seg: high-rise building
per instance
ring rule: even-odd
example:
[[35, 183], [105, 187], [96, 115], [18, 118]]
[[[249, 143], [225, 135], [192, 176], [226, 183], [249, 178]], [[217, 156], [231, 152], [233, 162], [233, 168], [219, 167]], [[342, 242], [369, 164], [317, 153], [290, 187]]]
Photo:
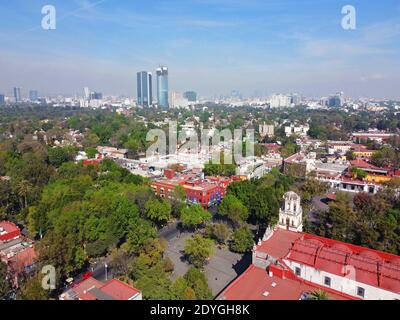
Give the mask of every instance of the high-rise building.
[[269, 125], [264, 122], [264, 123], [259, 125], [259, 133], [262, 138], [267, 137], [265, 136], [272, 137], [274, 136], [274, 125]]
[[185, 98], [190, 102], [196, 102], [197, 100], [197, 93], [193, 91], [188, 91], [184, 93], [184, 98]]
[[270, 104], [271, 108], [287, 108], [291, 106], [291, 96], [280, 94], [276, 95], [272, 95], [270, 100]]
[[172, 92], [169, 93], [169, 107], [172, 108], [186, 108], [189, 106], [189, 102], [187, 98], [184, 97], [181, 93], [172, 91]]
[[137, 104], [140, 106], [144, 106], [149, 107], [151, 106], [153, 101], [152, 78], [152, 74], [148, 72], [144, 71], [137, 73]]
[[103, 94], [99, 92], [91, 92], [90, 95], [90, 100], [99, 100], [103, 99]]
[[328, 106], [331, 107], [335, 108], [336, 107], [341, 107], [343, 104], [344, 103], [343, 94], [344, 93], [340, 92], [336, 94], [329, 97], [328, 102]]
[[90, 100], [90, 89], [87, 87], [85, 87], [84, 90], [84, 96], [85, 100]]
[[158, 106], [162, 108], [167, 108], [169, 107], [168, 96], [168, 90], [169, 92], [168, 85], [168, 68], [164, 66], [160, 66], [162, 67], [157, 68], [157, 92]]
[[36, 90], [30, 90], [29, 93], [29, 99], [31, 102], [35, 102], [38, 101], [38, 91]]
[[14, 87], [13, 91], [14, 95], [14, 99], [16, 103], [22, 102], [21, 101], [21, 88], [17, 87]]
[[1, 94], [0, 95], [0, 105], [4, 105], [5, 103], [5, 95]]

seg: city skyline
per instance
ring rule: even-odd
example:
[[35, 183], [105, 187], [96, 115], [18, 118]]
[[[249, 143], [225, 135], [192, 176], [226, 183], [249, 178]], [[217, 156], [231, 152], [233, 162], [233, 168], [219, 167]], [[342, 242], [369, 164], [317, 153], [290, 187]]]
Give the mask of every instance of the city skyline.
[[236, 88], [247, 97], [257, 92], [264, 96], [280, 92], [300, 92], [306, 96], [325, 96], [341, 89], [350, 96], [396, 99], [400, 98], [396, 89], [400, 72], [399, 54], [400, 24], [398, 20], [400, 6], [397, 1], [386, 0], [379, 3], [351, 2], [357, 10], [357, 30], [344, 30], [341, 26], [343, 2], [330, 1], [322, 6], [316, 1], [261, 1], [195, 0], [188, 4], [183, 1], [153, 1], [145, 3], [119, 1], [117, 8], [114, 0], [97, 1], [77, 0], [66, 3], [59, 1], [52, 2], [57, 10], [57, 29], [45, 31], [40, 28], [43, 2], [34, 0], [27, 5], [23, 0], [0, 5], [5, 18], [0, 22], [2, 46], [0, 53], [0, 92], [10, 96], [13, 87], [39, 90], [43, 95], [80, 93], [83, 86], [95, 87], [106, 94], [136, 96], [136, 72], [143, 69], [153, 73], [157, 65], [166, 65], [170, 70], [170, 90], [182, 92], [193, 90], [206, 97], [226, 94]]

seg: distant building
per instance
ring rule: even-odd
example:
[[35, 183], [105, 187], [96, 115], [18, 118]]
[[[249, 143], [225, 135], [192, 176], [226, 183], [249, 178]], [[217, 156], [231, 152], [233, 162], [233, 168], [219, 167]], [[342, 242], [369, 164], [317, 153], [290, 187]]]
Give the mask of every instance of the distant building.
[[103, 98], [103, 94], [99, 92], [91, 92], [90, 95], [90, 100], [102, 100]]
[[287, 108], [291, 106], [292, 102], [291, 96], [280, 94], [276, 95], [272, 95], [270, 101], [270, 107], [273, 108]]
[[31, 102], [35, 102], [39, 100], [38, 91], [36, 90], [30, 90], [29, 93], [29, 99]]
[[293, 135], [297, 135], [301, 137], [303, 137], [307, 136], [309, 129], [309, 125], [298, 125], [292, 124], [289, 126], [285, 126], [285, 133], [287, 137], [289, 137]]
[[168, 108], [169, 106], [169, 102], [168, 100], [169, 96], [168, 91], [169, 93], [168, 76], [168, 68], [164, 66], [160, 66], [162, 67], [157, 68], [156, 73], [157, 71], [157, 92], [158, 106], [162, 108]]
[[105, 283], [99, 281], [91, 277], [73, 286], [72, 288], [60, 295], [59, 300], [86, 300], [92, 301], [96, 300], [109, 301], [115, 300], [118, 301], [139, 300], [143, 300], [142, 294], [139, 290], [123, 282], [116, 279], [109, 280]]
[[120, 149], [112, 147], [106, 147], [98, 146], [97, 149], [98, 153], [103, 156], [106, 157], [114, 159], [123, 159], [127, 157], [128, 151], [127, 149]]
[[17, 87], [14, 87], [13, 92], [14, 96], [14, 100], [17, 104], [18, 103], [22, 101], [21, 96], [21, 88]]
[[0, 106], [5, 105], [5, 95], [1, 94], [0, 95]]
[[152, 74], [148, 72], [144, 71], [137, 73], [137, 104], [140, 106], [149, 107], [152, 105], [153, 101], [152, 77]]
[[284, 160], [283, 170], [285, 174], [293, 177], [300, 178], [304, 178], [311, 172], [315, 170], [316, 162], [316, 153], [313, 152], [306, 154], [300, 152], [295, 154]]
[[267, 137], [265, 136], [272, 137], [274, 136], [274, 125], [269, 125], [264, 123], [259, 125], [259, 133], [262, 138]]
[[183, 96], [184, 96], [184, 98], [188, 100], [190, 102], [196, 102], [197, 100], [197, 93], [193, 91], [188, 91], [186, 92], [185, 92]]
[[328, 106], [334, 108], [338, 108], [342, 106], [344, 102], [343, 97], [343, 93], [338, 93], [334, 95], [333, 95], [328, 98]]
[[189, 102], [188, 99], [184, 98], [184, 97], [181, 93], [177, 92], [170, 92], [169, 97], [169, 104], [170, 108], [186, 108], [189, 106]]
[[206, 208], [211, 207], [220, 203], [224, 197], [229, 184], [233, 182], [232, 178], [216, 177], [203, 177], [186, 174], [175, 175], [174, 170], [165, 170], [164, 173], [165, 177], [154, 181], [151, 186], [156, 195], [163, 198], [172, 199], [174, 195], [174, 191], [178, 185], [182, 186], [186, 194], [186, 200], [188, 204], [199, 204]]
[[87, 87], [85, 87], [84, 90], [84, 96], [85, 100], [88, 100], [86, 101], [90, 100], [90, 89]]
[[293, 106], [297, 106], [301, 103], [301, 99], [299, 95], [297, 94], [292, 94], [291, 97], [291, 103]]
[[18, 286], [18, 279], [20, 275], [29, 273], [34, 267], [37, 257], [33, 242], [23, 237], [18, 226], [11, 222], [7, 221], [0, 221], [0, 260], [7, 265], [7, 270], [13, 281], [14, 286]]

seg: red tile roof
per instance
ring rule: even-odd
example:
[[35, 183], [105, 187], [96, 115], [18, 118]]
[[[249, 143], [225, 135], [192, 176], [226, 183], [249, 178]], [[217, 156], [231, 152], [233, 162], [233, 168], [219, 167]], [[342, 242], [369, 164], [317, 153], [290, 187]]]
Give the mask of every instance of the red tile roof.
[[[287, 278], [284, 279], [274, 275], [271, 278], [266, 270], [251, 265], [250, 267], [223, 292], [222, 297], [228, 300], [299, 300], [303, 294], [312, 292], [319, 288], [319, 287], [306, 282]], [[332, 292], [328, 292], [329, 299], [338, 300], [343, 300], [351, 298], [349, 297], [336, 294]]]
[[98, 292], [105, 297], [116, 300], [128, 300], [140, 293], [140, 291], [119, 280], [115, 279], [110, 280], [105, 284], [91, 277], [75, 285], [72, 289], [76, 296], [79, 300], [99, 300]]
[[102, 291], [118, 300], [128, 300], [140, 293], [140, 291], [133, 287], [132, 287], [125, 283], [115, 279], [113, 279], [101, 287], [101, 291]]
[[14, 272], [19, 273], [24, 272], [25, 268], [33, 266], [35, 262], [37, 259], [37, 255], [33, 247], [29, 247], [24, 250], [19, 252], [14, 256], [8, 260], [8, 262], [11, 268]]
[[[8, 241], [20, 236], [20, 230], [17, 225], [9, 221], [1, 221], [0, 224], [0, 241]], [[1, 230], [2, 228], [2, 232]]]
[[276, 258], [282, 258], [286, 256], [289, 252], [294, 242], [302, 236], [302, 234], [282, 229], [278, 229], [274, 231], [274, 232], [271, 238], [267, 241], [263, 241], [261, 245], [257, 247], [257, 252], [262, 252], [267, 254]]
[[344, 276], [344, 270], [349, 266], [355, 267], [356, 281], [387, 290], [400, 293], [400, 257], [392, 254], [382, 252], [359, 246], [349, 244], [334, 240], [303, 233], [303, 236], [296, 240], [288, 255], [285, 259], [298, 262], [307, 265], [312, 266], [316, 269], [342, 276]]
[[381, 170], [387, 171], [385, 169], [377, 167], [363, 160], [359, 159], [356, 160], [354, 160], [350, 161], [351, 165], [361, 169]]

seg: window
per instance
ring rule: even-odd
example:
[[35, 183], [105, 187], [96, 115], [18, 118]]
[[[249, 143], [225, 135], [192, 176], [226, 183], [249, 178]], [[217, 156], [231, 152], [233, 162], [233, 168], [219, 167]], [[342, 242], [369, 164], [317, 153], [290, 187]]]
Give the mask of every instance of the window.
[[329, 287], [331, 286], [331, 278], [329, 277], [325, 277], [324, 280], [324, 284]]
[[361, 287], [357, 287], [357, 295], [361, 297], [364, 297], [365, 295], [365, 289]]
[[301, 270], [298, 266], [297, 268], [296, 266], [295, 271], [296, 276], [301, 276]]

